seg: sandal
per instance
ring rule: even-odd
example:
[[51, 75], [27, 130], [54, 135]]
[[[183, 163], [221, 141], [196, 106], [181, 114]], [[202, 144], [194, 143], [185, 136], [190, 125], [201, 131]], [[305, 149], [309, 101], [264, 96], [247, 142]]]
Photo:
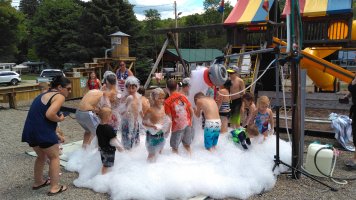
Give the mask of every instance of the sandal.
[[47, 195], [49, 196], [53, 196], [61, 193], [67, 190], [68, 189], [67, 186], [61, 185], [59, 190], [58, 191], [53, 193], [54, 192], [48, 192]]
[[42, 184], [38, 186], [34, 186], [33, 185], [32, 190], [37, 190], [46, 186], [49, 186], [50, 184], [50, 179], [46, 179], [46, 181]]
[[346, 160], [344, 163], [346, 166], [347, 167], [351, 169], [356, 169], [356, 163], [352, 160]]

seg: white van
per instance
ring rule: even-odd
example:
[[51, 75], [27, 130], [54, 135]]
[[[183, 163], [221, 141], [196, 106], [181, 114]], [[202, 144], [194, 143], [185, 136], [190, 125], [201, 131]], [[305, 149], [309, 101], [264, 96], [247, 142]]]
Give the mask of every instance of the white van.
[[17, 64], [15, 63], [0, 63], [0, 71], [12, 71], [12, 67], [13, 67]]

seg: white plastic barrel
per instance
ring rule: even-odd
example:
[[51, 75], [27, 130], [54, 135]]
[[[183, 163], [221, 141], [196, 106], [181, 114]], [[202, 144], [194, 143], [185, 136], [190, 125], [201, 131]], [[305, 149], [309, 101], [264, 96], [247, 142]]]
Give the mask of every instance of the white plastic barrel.
[[316, 161], [316, 163], [320, 171], [329, 176], [332, 168], [333, 153], [333, 149], [323, 149], [319, 151], [317, 155], [316, 154], [318, 150], [322, 148], [327, 147], [326, 145], [316, 144], [310, 144], [308, 147], [306, 161], [305, 166], [305, 170], [309, 173], [313, 175], [321, 177], [326, 177], [320, 173], [316, 167], [314, 161], [314, 157], [317, 156]]

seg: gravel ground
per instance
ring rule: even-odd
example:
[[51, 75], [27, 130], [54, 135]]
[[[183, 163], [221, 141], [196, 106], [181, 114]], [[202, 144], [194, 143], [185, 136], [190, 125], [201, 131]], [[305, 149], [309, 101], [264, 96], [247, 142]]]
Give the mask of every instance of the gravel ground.
[[[37, 191], [32, 191], [31, 186], [33, 182], [33, 170], [34, 158], [25, 154], [25, 151], [33, 150], [25, 143], [21, 143], [21, 137], [23, 126], [27, 113], [28, 106], [21, 106], [18, 110], [8, 109], [4, 105], [0, 105], [0, 142], [1, 140], [0, 151], [1, 158], [0, 167], [1, 172], [0, 179], [0, 199], [50, 199], [46, 195], [48, 188], [44, 188]], [[311, 199], [356, 199], [356, 185], [355, 181], [351, 181], [346, 185], [338, 185], [327, 179], [323, 178], [317, 178], [320, 180], [339, 189], [339, 192], [333, 192], [320, 184], [304, 176], [297, 180], [293, 179], [287, 174], [279, 175], [275, 186], [271, 191], [267, 191], [260, 195], [256, 195], [249, 198], [250, 200], [265, 199]], [[109, 195], [105, 194], [97, 193], [88, 189], [81, 188], [77, 188], [71, 183], [78, 177], [78, 173], [68, 172], [62, 169], [61, 183], [69, 186], [69, 190], [57, 196], [51, 197], [51, 199], [109, 199]], [[74, 142], [82, 139], [82, 129], [73, 118], [68, 117], [65, 121], [61, 123], [61, 127], [66, 135], [67, 142]], [[349, 152], [341, 151], [341, 155], [338, 158], [334, 175], [340, 177], [347, 177], [356, 176], [356, 170], [352, 171], [347, 170], [343, 165], [343, 161], [353, 155]], [[305, 152], [304, 156], [306, 156], [306, 149], [308, 144], [316, 140], [338, 146], [333, 139], [329, 139], [312, 137], [307, 136], [305, 139]], [[75, 100], [70, 102], [66, 102], [66, 106], [74, 107], [77, 103]], [[281, 134], [281, 138], [286, 138], [287, 134]]]

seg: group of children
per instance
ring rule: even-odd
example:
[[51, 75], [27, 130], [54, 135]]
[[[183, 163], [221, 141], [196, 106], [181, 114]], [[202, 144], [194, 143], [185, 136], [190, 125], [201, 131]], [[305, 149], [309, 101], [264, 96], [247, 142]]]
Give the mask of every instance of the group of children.
[[[224, 133], [228, 132], [228, 124], [231, 112], [230, 105], [231, 101], [230, 96], [230, 90], [231, 84], [227, 81], [223, 86], [219, 87], [219, 92], [214, 95], [208, 95], [201, 92], [194, 94], [194, 107], [188, 99], [189, 91], [189, 78], [184, 79], [180, 85], [173, 79], [167, 80], [166, 84], [167, 90], [160, 88], [152, 90], [148, 100], [144, 95], [144, 89], [140, 88], [139, 80], [133, 76], [129, 76], [126, 78], [123, 91], [114, 83], [106, 80], [115, 75], [108, 73], [104, 78], [102, 92], [98, 92], [98, 100], [93, 104], [88, 107], [83, 106], [78, 108], [77, 112], [87, 111], [97, 113], [99, 124], [92, 124], [96, 127], [96, 131], [90, 130], [82, 125], [88, 125], [88, 120], [80, 120], [78, 121], [87, 131], [97, 136], [100, 154], [103, 166], [102, 173], [105, 174], [108, 168], [114, 166], [115, 150], [123, 151], [132, 149], [140, 143], [140, 133], [146, 135], [145, 145], [148, 152], [147, 161], [154, 162], [164, 146], [166, 138], [170, 135], [170, 146], [174, 153], [178, 153], [178, 149], [181, 143], [186, 150], [190, 155], [191, 151], [190, 146], [194, 137], [194, 133], [192, 124], [194, 115], [199, 118], [202, 114], [205, 120], [204, 127], [204, 145], [207, 150], [214, 151], [216, 147], [220, 133]], [[243, 148], [247, 149], [247, 145], [250, 145], [250, 137], [256, 136], [260, 133], [267, 137], [269, 128], [273, 130], [273, 115], [269, 105], [269, 99], [264, 96], [258, 98], [256, 107], [253, 97], [249, 92], [241, 96], [242, 105], [240, 114], [244, 116], [242, 123], [231, 132], [233, 141], [242, 144]], [[119, 141], [116, 133], [121, 134], [121, 141]], [[84, 96], [82, 101], [86, 99]], [[88, 93], [94, 93], [94, 91]]]

